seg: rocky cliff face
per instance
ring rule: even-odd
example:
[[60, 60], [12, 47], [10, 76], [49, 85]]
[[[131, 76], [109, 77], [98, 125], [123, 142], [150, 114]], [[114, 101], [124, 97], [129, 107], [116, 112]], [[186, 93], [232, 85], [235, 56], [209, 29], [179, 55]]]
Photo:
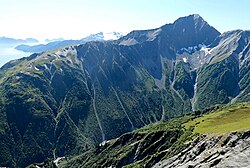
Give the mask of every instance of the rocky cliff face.
[[185, 167], [193, 167], [191, 168], [200, 167], [214, 167], [218, 168], [223, 167], [248, 167], [250, 163], [249, 159], [250, 155], [250, 147], [249, 149], [250, 141], [250, 131], [238, 133], [236, 132], [231, 134], [227, 136], [217, 136], [213, 137], [205, 136], [201, 137], [193, 142], [189, 144], [187, 148], [179, 154], [173, 157], [166, 160], [160, 162], [153, 166], [155, 168], [167, 168], [174, 167], [178, 168]]
[[192, 103], [193, 110], [202, 109], [206, 108], [208, 106], [216, 104], [223, 104], [233, 102], [248, 101], [247, 93], [249, 93], [247, 88], [248, 84], [246, 76], [249, 74], [248, 59], [249, 61], [249, 31], [235, 30], [237, 31], [233, 31], [224, 33], [217, 38], [211, 45], [207, 46], [197, 46], [193, 48], [186, 49], [182, 49], [177, 55], [177, 60], [184, 60], [189, 63], [191, 68], [195, 69], [196, 75], [193, 100]]
[[249, 73], [248, 62], [248, 32], [242, 31], [229, 32], [222, 35], [196, 14], [178, 19], [172, 24], [165, 25], [157, 29], [140, 31], [134, 31], [116, 41], [98, 42], [91, 42], [81, 45], [77, 45], [39, 54], [35, 54], [27, 58], [9, 62], [0, 69], [0, 109], [1, 119], [0, 132], [1, 136], [0, 143], [5, 145], [0, 146], [0, 162], [4, 165], [26, 165], [32, 162], [39, 162], [49, 157], [69, 155], [82, 152], [106, 140], [117, 137], [124, 133], [154, 122], [181, 116], [188, 112], [205, 108], [215, 104], [248, 100], [248, 77]]

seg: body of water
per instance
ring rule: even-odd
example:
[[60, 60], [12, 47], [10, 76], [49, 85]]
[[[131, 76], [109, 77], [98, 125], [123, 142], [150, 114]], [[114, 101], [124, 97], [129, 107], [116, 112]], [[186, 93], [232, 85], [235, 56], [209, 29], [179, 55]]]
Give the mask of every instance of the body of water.
[[6, 45], [4, 46], [0, 46], [0, 67], [1, 67], [8, 62], [12, 60], [18, 59], [24, 57], [30, 56], [33, 53], [28, 53], [20, 51], [15, 49], [15, 46], [10, 46]]

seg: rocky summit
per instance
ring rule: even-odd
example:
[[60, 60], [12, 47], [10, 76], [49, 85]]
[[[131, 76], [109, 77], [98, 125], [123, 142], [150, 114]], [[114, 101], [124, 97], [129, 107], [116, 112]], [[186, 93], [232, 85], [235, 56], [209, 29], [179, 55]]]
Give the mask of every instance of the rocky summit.
[[[111, 41], [93, 41], [48, 51], [10, 62], [1, 67], [0, 74], [0, 165], [4, 166], [23, 167], [36, 162], [40, 162], [59, 157], [78, 155], [94, 149], [98, 144], [120, 136], [125, 133], [135, 130], [151, 123], [165, 121], [180, 117], [192, 112], [198, 113], [217, 104], [228, 104], [249, 101], [250, 84], [249, 77], [249, 43], [250, 35], [249, 31], [236, 30], [221, 34], [198, 15], [192, 15], [180, 18], [173, 23], [164, 25], [159, 28], [148, 30], [133, 31], [117, 40]], [[164, 138], [169, 137], [164, 132]]]

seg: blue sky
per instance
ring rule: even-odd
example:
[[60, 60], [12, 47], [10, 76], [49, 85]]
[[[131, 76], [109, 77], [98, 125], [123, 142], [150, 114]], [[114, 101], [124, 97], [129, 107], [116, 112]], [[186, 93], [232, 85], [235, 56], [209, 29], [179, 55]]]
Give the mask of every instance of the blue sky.
[[196, 13], [201, 15], [209, 24], [213, 26], [221, 32], [236, 29], [250, 29], [250, 21], [248, 18], [250, 14], [249, 8], [250, 4], [250, 0], [163, 0], [10, 0], [0, 1], [0, 36], [5, 36], [19, 38], [33, 37], [38, 39], [53, 38], [57, 38], [62, 37], [68, 39], [78, 39], [92, 33], [96, 33], [101, 31], [108, 32], [115, 31], [124, 32], [128, 32], [132, 30], [155, 28], [167, 23], [171, 23], [178, 18], [187, 15]]

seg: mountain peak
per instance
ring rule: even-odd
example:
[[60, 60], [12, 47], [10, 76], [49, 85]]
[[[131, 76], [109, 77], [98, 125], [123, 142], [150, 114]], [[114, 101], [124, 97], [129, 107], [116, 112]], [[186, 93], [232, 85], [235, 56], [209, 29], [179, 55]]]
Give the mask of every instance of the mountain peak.
[[[89, 37], [89, 42], [85, 39], [73, 41], [69, 40], [64, 43], [64, 47], [23, 58], [4, 65], [0, 70], [0, 135], [0, 166], [13, 167], [25, 167], [33, 163], [49, 162], [51, 160], [65, 156], [72, 158], [79, 155], [86, 159], [82, 162], [70, 159], [69, 165], [81, 163], [82, 167], [91, 167], [91, 165], [106, 167], [114, 166], [121, 167], [126, 165], [140, 163], [151, 168], [157, 161], [161, 160], [160, 156], [167, 158], [171, 157], [173, 153], [183, 153], [177, 149], [187, 146], [186, 141], [193, 137], [193, 133], [203, 133], [210, 134], [210, 132], [203, 132], [206, 123], [217, 123], [230, 120], [236, 116], [242, 116], [249, 110], [244, 107], [250, 106], [241, 104], [233, 109], [227, 109], [216, 104], [223, 104], [244, 101], [250, 101], [250, 63], [250, 32], [235, 31], [231, 34], [222, 35], [198, 15], [190, 15], [180, 18], [175, 22], [155, 29], [134, 31], [115, 41], [102, 42], [105, 37], [105, 32], [98, 33]], [[154, 127], [151, 132], [144, 128], [121, 137], [112, 141], [108, 141], [123, 134], [151, 123], [168, 120], [177, 117], [173, 124], [167, 123], [165, 127], [161, 124]], [[219, 109], [223, 110], [222, 116], [230, 115], [227, 119], [217, 120], [218, 114], [213, 114], [205, 118], [195, 118], [201, 115]], [[212, 132], [217, 134], [222, 130], [228, 133], [233, 129], [225, 130], [223, 125], [216, 133], [211, 126]], [[200, 152], [200, 146], [194, 146], [194, 152], [188, 153], [181, 160], [190, 154]], [[190, 127], [186, 132], [183, 131], [184, 119]], [[197, 128], [202, 128], [202, 132], [192, 132], [193, 124]], [[217, 38], [220, 40], [216, 46], [209, 45]], [[242, 106], [242, 113], [231, 114]], [[245, 118], [242, 122], [249, 123], [250, 113]], [[159, 139], [157, 145], [151, 145], [155, 138]], [[51, 43], [50, 47], [55, 47], [59, 43]], [[198, 121], [207, 121], [210, 117], [214, 117], [210, 121], [198, 123]], [[117, 151], [120, 156], [116, 160], [112, 159], [117, 155]], [[168, 145], [174, 139], [173, 148]], [[119, 34], [112, 32], [108, 37]], [[227, 141], [222, 143], [230, 145], [231, 141]], [[121, 149], [117, 149], [123, 144], [127, 145]], [[95, 161], [100, 157], [104, 158], [99, 162]], [[188, 118], [187, 113], [195, 115]], [[101, 155], [93, 157], [98, 151]], [[242, 124], [248, 126], [240, 129], [249, 128], [249, 124]], [[184, 164], [190, 163], [189, 157]], [[214, 160], [209, 165], [219, 162]], [[203, 141], [199, 144], [209, 144]], [[141, 144], [146, 151], [142, 151]], [[115, 152], [107, 150], [113, 148]], [[123, 148], [125, 153], [120, 154]], [[156, 134], [156, 128], [160, 129]], [[234, 120], [230, 126], [235, 124]], [[152, 151], [153, 147], [157, 152]], [[180, 116], [185, 116], [182, 120]], [[184, 143], [181, 147], [179, 143]]]
[[159, 28], [155, 29], [135, 31], [133, 31], [119, 40], [118, 41], [119, 44], [126, 45], [134, 45], [136, 44], [154, 40], [158, 37], [160, 37], [162, 43], [171, 43], [175, 46], [177, 50], [179, 49], [197, 45], [202, 44], [208, 45], [212, 43], [220, 34], [216, 29], [211, 26], [198, 14], [193, 14], [188, 16], [182, 17], [178, 19], [173, 23], [164, 25]]
[[188, 15], [194, 18], [195, 20], [198, 19], [202, 19], [203, 21], [203, 18], [198, 14], [191, 14], [193, 15]]
[[198, 23], [198, 22], [207, 24], [207, 22], [198, 14], [193, 14], [183, 17], [181, 17], [174, 22], [174, 24], [178, 24], [179, 23], [184, 24], [185, 22], [185, 24], [189, 22], [192, 23], [192, 22], [197, 23]]
[[84, 41], [99, 41], [108, 40], [106, 41], [111, 40], [116, 40], [123, 36], [123, 33], [119, 32], [107, 32], [109, 33], [103, 32], [98, 32], [100, 33], [92, 34], [82, 39]]

